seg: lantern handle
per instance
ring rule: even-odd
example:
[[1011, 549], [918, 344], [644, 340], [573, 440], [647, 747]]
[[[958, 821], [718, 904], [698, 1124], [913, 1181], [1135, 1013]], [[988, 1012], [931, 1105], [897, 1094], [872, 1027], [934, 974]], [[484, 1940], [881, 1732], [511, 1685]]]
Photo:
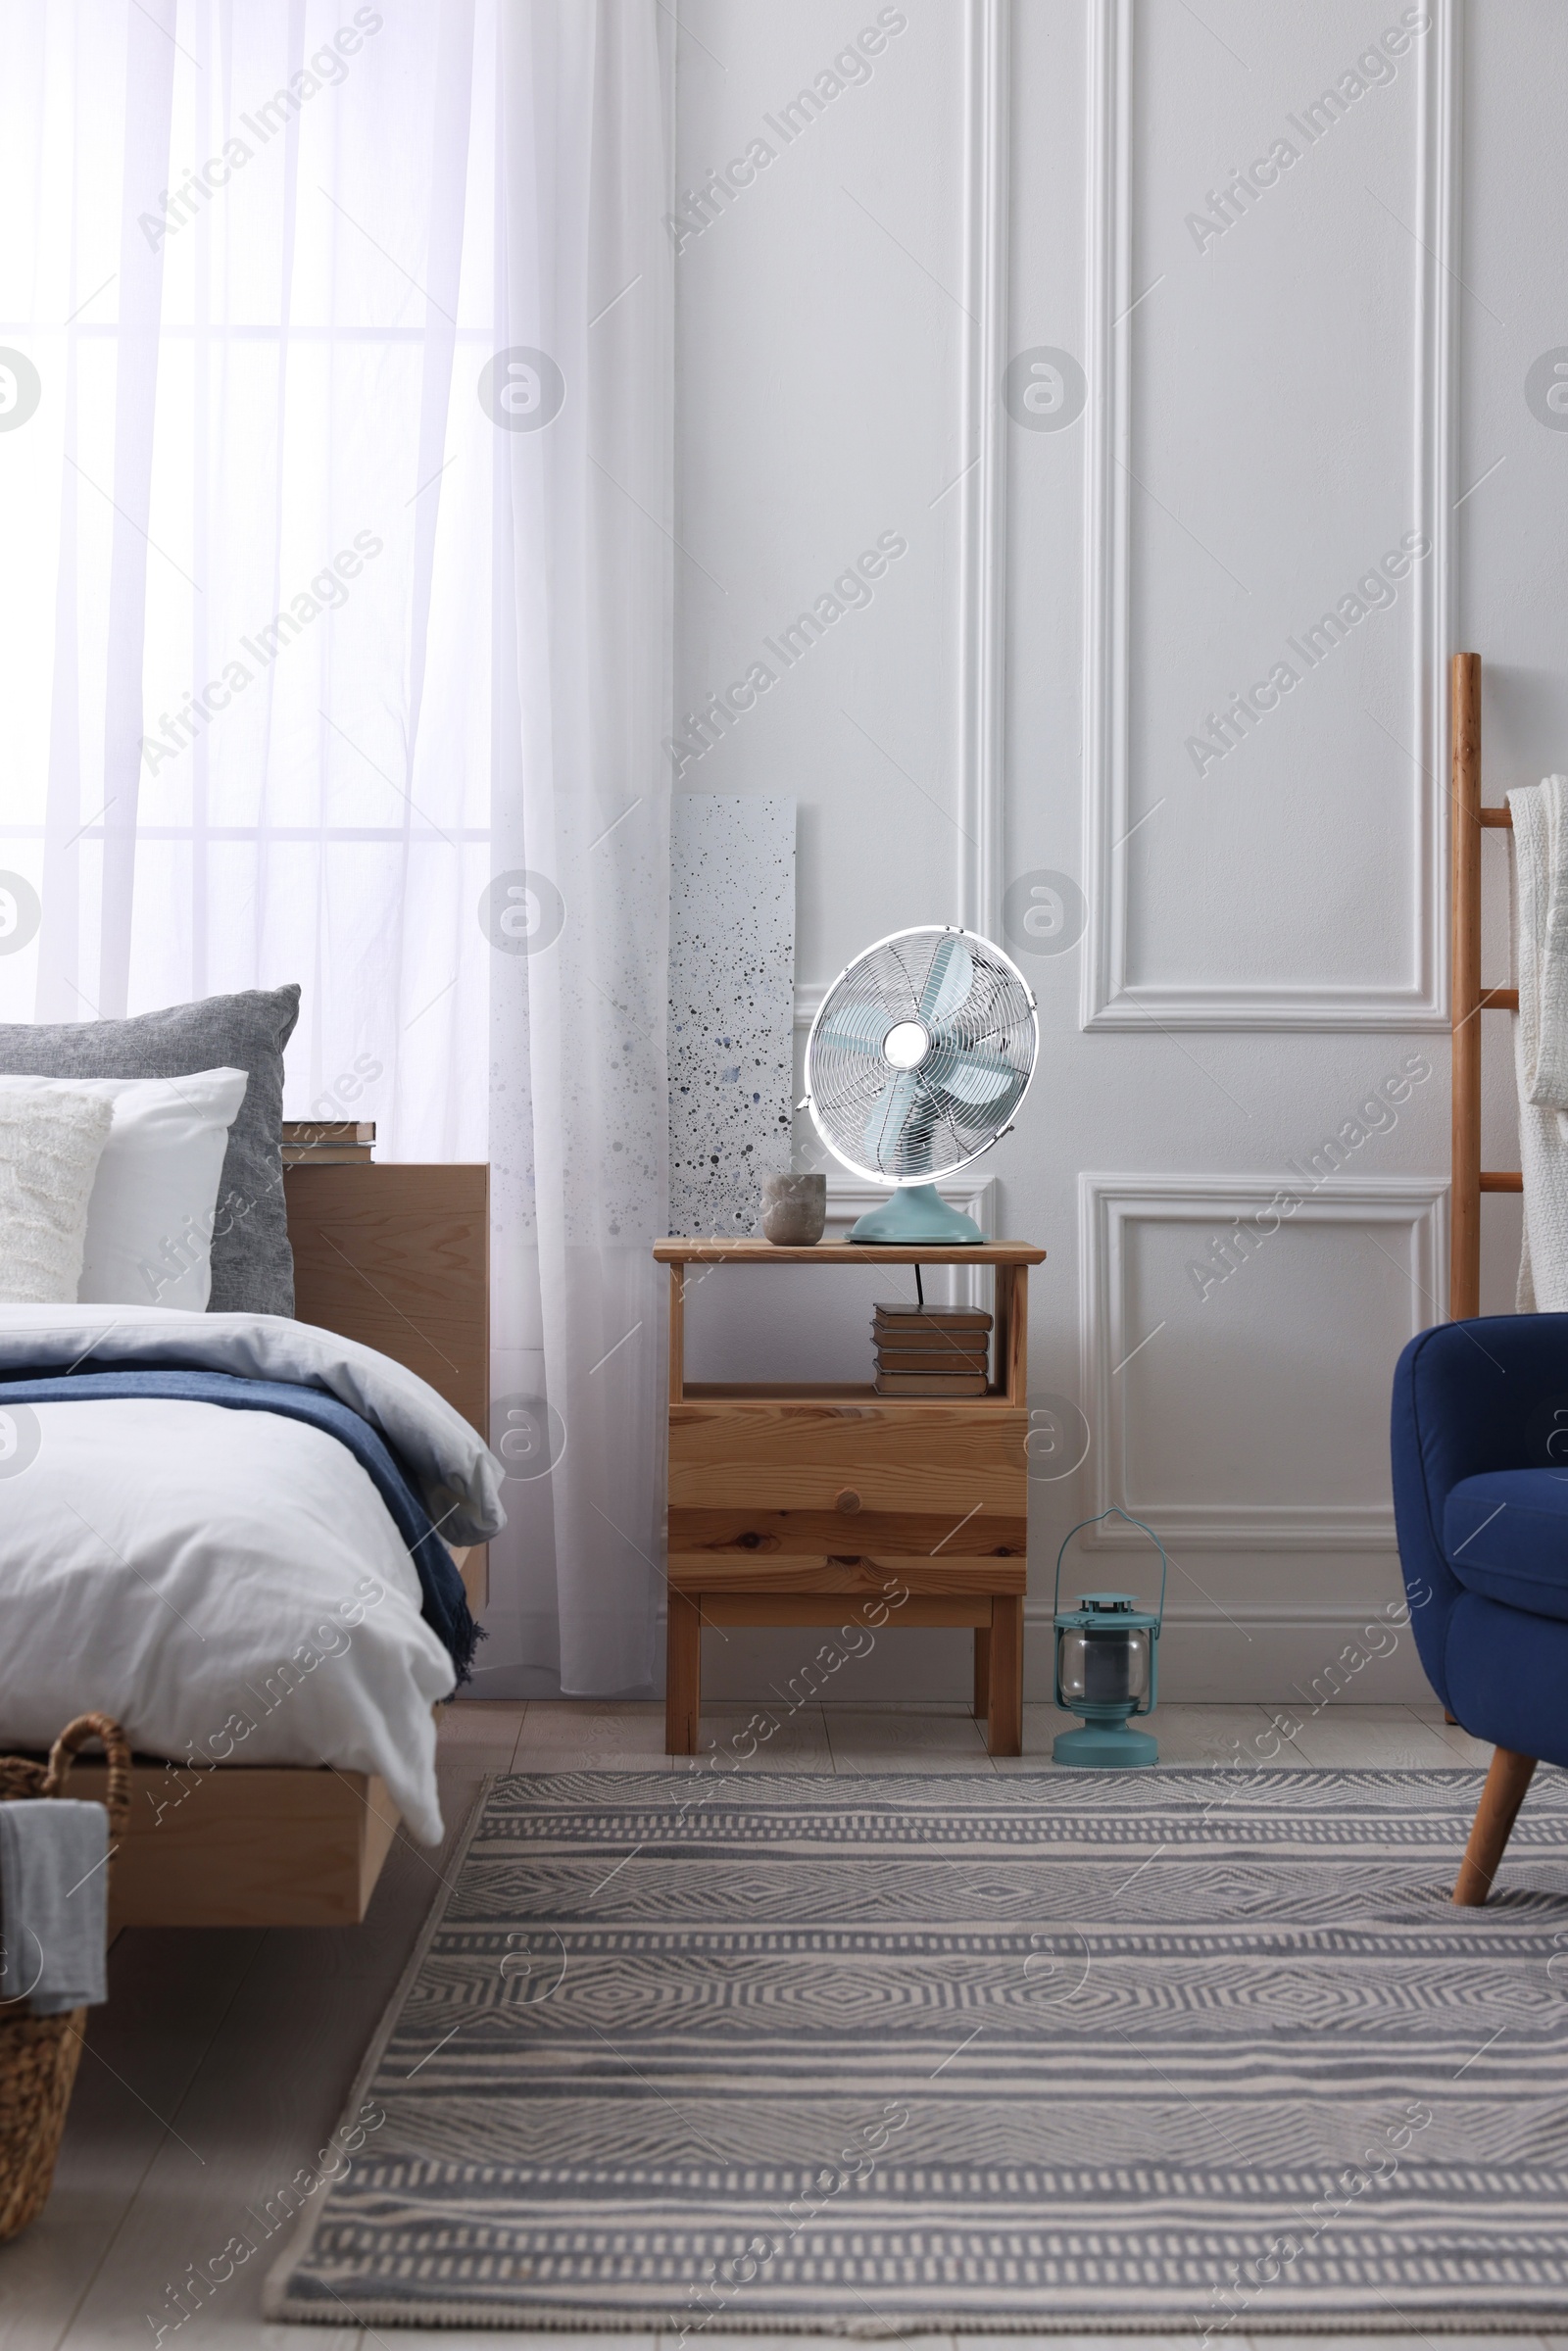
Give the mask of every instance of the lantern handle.
[[1119, 1516], [1148, 1535], [1159, 1552], [1162, 1567], [1158, 1616], [1162, 1625], [1168, 1566], [1165, 1550], [1158, 1537], [1147, 1523], [1137, 1519], [1118, 1506], [1112, 1507], [1078, 1523], [1068, 1532], [1059, 1548], [1055, 1567], [1055, 1588], [1053, 1612], [1054, 1619], [1059, 1615], [1060, 1577], [1062, 1560], [1069, 1543], [1077, 1533], [1111, 1516]]

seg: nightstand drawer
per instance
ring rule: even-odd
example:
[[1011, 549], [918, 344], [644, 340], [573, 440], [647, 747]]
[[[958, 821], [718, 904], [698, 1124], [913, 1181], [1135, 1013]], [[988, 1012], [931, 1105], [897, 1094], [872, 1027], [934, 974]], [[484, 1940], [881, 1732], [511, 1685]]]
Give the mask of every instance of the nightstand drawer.
[[941, 1516], [953, 1524], [978, 1509], [1016, 1519], [1024, 1514], [1027, 1411], [990, 1400], [883, 1407], [872, 1404], [727, 1400], [676, 1403], [669, 1414], [669, 1501], [672, 1509], [835, 1511], [852, 1525], [857, 1502], [862, 1511]]
[[959, 1535], [955, 1533], [956, 1513], [886, 1512], [864, 1507], [855, 1510], [699, 1509], [671, 1507], [667, 1515], [667, 1546], [671, 1557], [710, 1556], [717, 1565], [766, 1564], [771, 1559], [856, 1555], [931, 1560], [953, 1553], [1022, 1562], [1028, 1554], [1025, 1495], [1019, 1494], [1014, 1511], [986, 1506], [970, 1511]]

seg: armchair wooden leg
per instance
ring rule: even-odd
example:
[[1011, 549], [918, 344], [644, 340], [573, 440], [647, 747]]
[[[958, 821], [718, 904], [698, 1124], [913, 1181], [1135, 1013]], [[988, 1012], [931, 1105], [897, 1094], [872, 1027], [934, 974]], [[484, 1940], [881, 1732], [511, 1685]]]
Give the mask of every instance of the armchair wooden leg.
[[989, 1629], [976, 1627], [973, 1634], [973, 1693], [972, 1713], [975, 1719], [987, 1719], [990, 1708], [991, 1636]]
[[1498, 1746], [1494, 1751], [1476, 1813], [1452, 1899], [1455, 1905], [1471, 1907], [1486, 1903], [1510, 1834], [1537, 1766], [1537, 1760]]

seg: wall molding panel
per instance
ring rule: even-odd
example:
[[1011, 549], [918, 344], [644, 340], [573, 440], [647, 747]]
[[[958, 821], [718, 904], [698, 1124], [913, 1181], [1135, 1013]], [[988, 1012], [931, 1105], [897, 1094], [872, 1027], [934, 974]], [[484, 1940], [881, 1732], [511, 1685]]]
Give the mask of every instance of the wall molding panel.
[[965, 339], [960, 444], [973, 457], [961, 480], [959, 639], [958, 921], [988, 937], [995, 936], [1000, 920], [1004, 834], [1005, 538], [1007, 421], [1001, 398], [1007, 338], [1011, 0], [967, 0], [963, 213], [964, 305], [971, 322]]
[[1094, 0], [1090, 77], [1085, 563], [1085, 887], [1089, 909], [1080, 1004], [1080, 1025], [1087, 1030], [1349, 1031], [1433, 1029], [1446, 1024], [1447, 961], [1446, 880], [1447, 732], [1446, 671], [1451, 641], [1451, 516], [1453, 505], [1457, 0], [1431, 0], [1432, 29], [1408, 58], [1417, 79], [1414, 182], [1418, 215], [1409, 248], [1415, 278], [1415, 363], [1410, 387], [1411, 494], [1415, 524], [1432, 540], [1432, 554], [1416, 574], [1415, 631], [1420, 653], [1401, 721], [1412, 752], [1391, 741], [1390, 758], [1407, 770], [1415, 846], [1405, 917], [1410, 977], [1404, 986], [1363, 987], [1304, 979], [1298, 984], [1216, 985], [1198, 978], [1140, 984], [1131, 979], [1128, 834], [1138, 823], [1130, 772], [1134, 582], [1127, 469], [1135, 390], [1129, 318], [1150, 288], [1133, 284], [1134, 173], [1140, 165], [1133, 135], [1134, 48], [1147, 0]]
[[[1117, 1375], [1144, 1338], [1125, 1321], [1126, 1231], [1131, 1224], [1189, 1224], [1211, 1229], [1265, 1208], [1286, 1186], [1274, 1175], [1187, 1176], [1086, 1174], [1079, 1176], [1081, 1399], [1094, 1436], [1087, 1464], [1091, 1495], [1085, 1515], [1119, 1507], [1152, 1522], [1174, 1549], [1183, 1543], [1209, 1551], [1386, 1551], [1396, 1547], [1392, 1502], [1373, 1507], [1353, 1503], [1230, 1502], [1217, 1495], [1200, 1500], [1134, 1499], [1127, 1491], [1128, 1391]], [[1377, 1229], [1386, 1254], [1401, 1249], [1409, 1278], [1409, 1325], [1399, 1344], [1438, 1319], [1447, 1245], [1447, 1180], [1367, 1175], [1295, 1187], [1299, 1204], [1284, 1228]], [[1124, 1550], [1147, 1540], [1121, 1522], [1087, 1530], [1080, 1540], [1089, 1550]]]
[[[1004, 850], [1006, 599], [1006, 416], [1000, 395], [1007, 358], [1011, 0], [964, 0], [963, 170], [959, 201], [963, 262], [962, 306], [967, 315], [958, 384], [959, 444], [969, 459], [956, 487], [959, 539], [954, 635], [958, 752], [952, 909], [947, 918], [994, 939], [1000, 927]], [[795, 1029], [804, 1038], [826, 992], [827, 981], [797, 983]]]

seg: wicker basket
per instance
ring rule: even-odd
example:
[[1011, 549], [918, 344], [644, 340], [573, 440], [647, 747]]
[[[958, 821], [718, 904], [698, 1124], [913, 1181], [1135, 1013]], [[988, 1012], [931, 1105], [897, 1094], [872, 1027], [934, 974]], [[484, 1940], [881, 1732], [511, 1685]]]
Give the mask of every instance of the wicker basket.
[[[82, 2044], [86, 2008], [40, 2018], [0, 2008], [0, 2242], [15, 2236], [40, 2213], [49, 2193]], [[88, 1739], [100, 1739], [109, 1758], [104, 1799], [109, 1813], [111, 1845], [124, 1835], [130, 1811], [130, 1754], [121, 1726], [105, 1715], [89, 1714], [74, 1720], [58, 1739], [46, 1764], [29, 1758], [0, 1756], [0, 1800], [64, 1795], [73, 1758]]]

